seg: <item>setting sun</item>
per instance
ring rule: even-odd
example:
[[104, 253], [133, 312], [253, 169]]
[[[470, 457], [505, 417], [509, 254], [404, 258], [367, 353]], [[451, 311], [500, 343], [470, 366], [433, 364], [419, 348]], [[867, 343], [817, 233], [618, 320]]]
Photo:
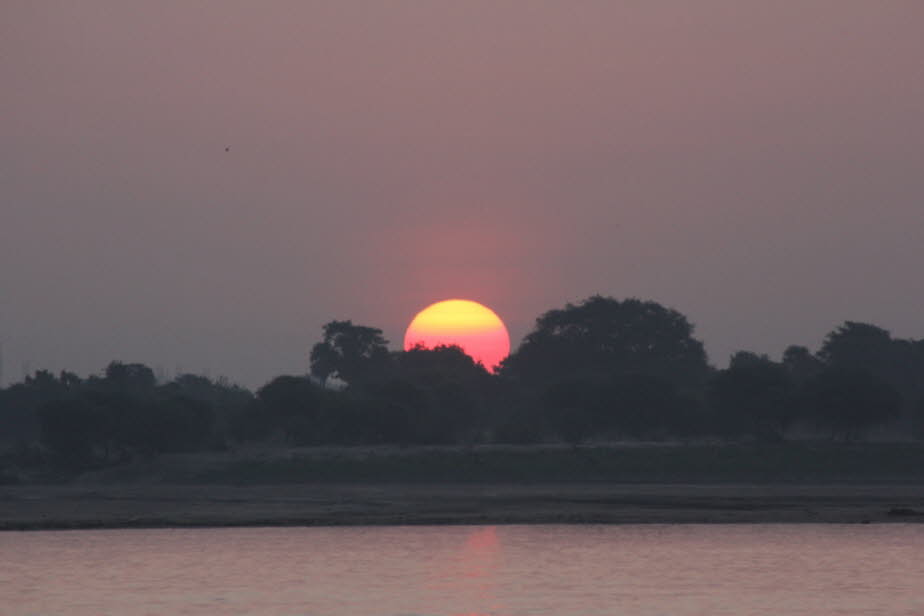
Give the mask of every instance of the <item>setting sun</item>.
[[509, 335], [503, 322], [492, 310], [474, 301], [455, 299], [450, 299], [432, 304], [417, 314], [408, 327], [404, 339], [404, 350], [409, 350], [418, 345], [431, 348], [441, 345], [458, 345], [476, 361], [481, 362], [487, 369], [492, 370], [509, 354], [510, 346]]

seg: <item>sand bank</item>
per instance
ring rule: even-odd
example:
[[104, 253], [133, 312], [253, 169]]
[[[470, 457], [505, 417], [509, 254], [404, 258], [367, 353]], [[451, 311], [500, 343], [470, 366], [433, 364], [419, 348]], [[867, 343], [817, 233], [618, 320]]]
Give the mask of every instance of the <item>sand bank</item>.
[[486, 484], [370, 485], [302, 484], [247, 486], [181, 485], [29, 486], [0, 487], [0, 530], [225, 526], [279, 526], [411, 524], [662, 523], [847, 523], [924, 522], [924, 485], [690, 485], [585, 483], [581, 484]]

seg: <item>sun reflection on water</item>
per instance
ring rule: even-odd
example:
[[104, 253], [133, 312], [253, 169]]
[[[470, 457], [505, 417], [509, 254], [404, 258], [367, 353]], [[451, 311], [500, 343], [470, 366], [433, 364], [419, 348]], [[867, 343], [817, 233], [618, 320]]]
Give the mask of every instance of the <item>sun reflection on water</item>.
[[451, 604], [470, 604], [478, 609], [471, 611], [455, 613], [451, 616], [497, 616], [503, 609], [497, 599], [497, 572], [502, 560], [502, 550], [496, 527], [491, 526], [472, 531], [466, 538], [460, 549], [446, 562], [444, 567], [433, 572], [434, 579], [429, 583], [430, 588], [452, 598]]

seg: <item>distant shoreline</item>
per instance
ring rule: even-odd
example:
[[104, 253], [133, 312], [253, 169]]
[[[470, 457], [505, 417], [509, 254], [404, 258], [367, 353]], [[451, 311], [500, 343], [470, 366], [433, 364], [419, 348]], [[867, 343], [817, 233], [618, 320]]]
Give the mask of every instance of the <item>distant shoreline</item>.
[[72, 476], [34, 476], [18, 484], [0, 486], [0, 530], [111, 528], [468, 524], [803, 523], [924, 522], [924, 445], [917, 443], [859, 443], [801, 442], [778, 444], [605, 444], [574, 447], [557, 445], [381, 448], [269, 448], [207, 453], [164, 455]]
[[173, 485], [47, 486], [7, 486], [0, 489], [0, 530], [40, 530], [294, 526], [565, 524], [805, 523], [863, 523], [924, 522], [924, 486], [919, 484], [883, 485], [602, 484], [598, 483], [547, 484], [437, 484], [433, 485], [385, 484], [301, 484], [257, 486]]

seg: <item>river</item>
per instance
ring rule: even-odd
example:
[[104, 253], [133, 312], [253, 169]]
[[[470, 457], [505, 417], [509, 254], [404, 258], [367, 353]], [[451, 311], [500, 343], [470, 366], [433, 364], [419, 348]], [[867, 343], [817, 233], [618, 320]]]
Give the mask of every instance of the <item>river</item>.
[[322, 616], [448, 616], [745, 615], [924, 614], [924, 525], [889, 524], [875, 525], [601, 525], [340, 527], [45, 531], [0, 533], [0, 610], [4, 614], [146, 615], [151, 614], [306, 614]]

